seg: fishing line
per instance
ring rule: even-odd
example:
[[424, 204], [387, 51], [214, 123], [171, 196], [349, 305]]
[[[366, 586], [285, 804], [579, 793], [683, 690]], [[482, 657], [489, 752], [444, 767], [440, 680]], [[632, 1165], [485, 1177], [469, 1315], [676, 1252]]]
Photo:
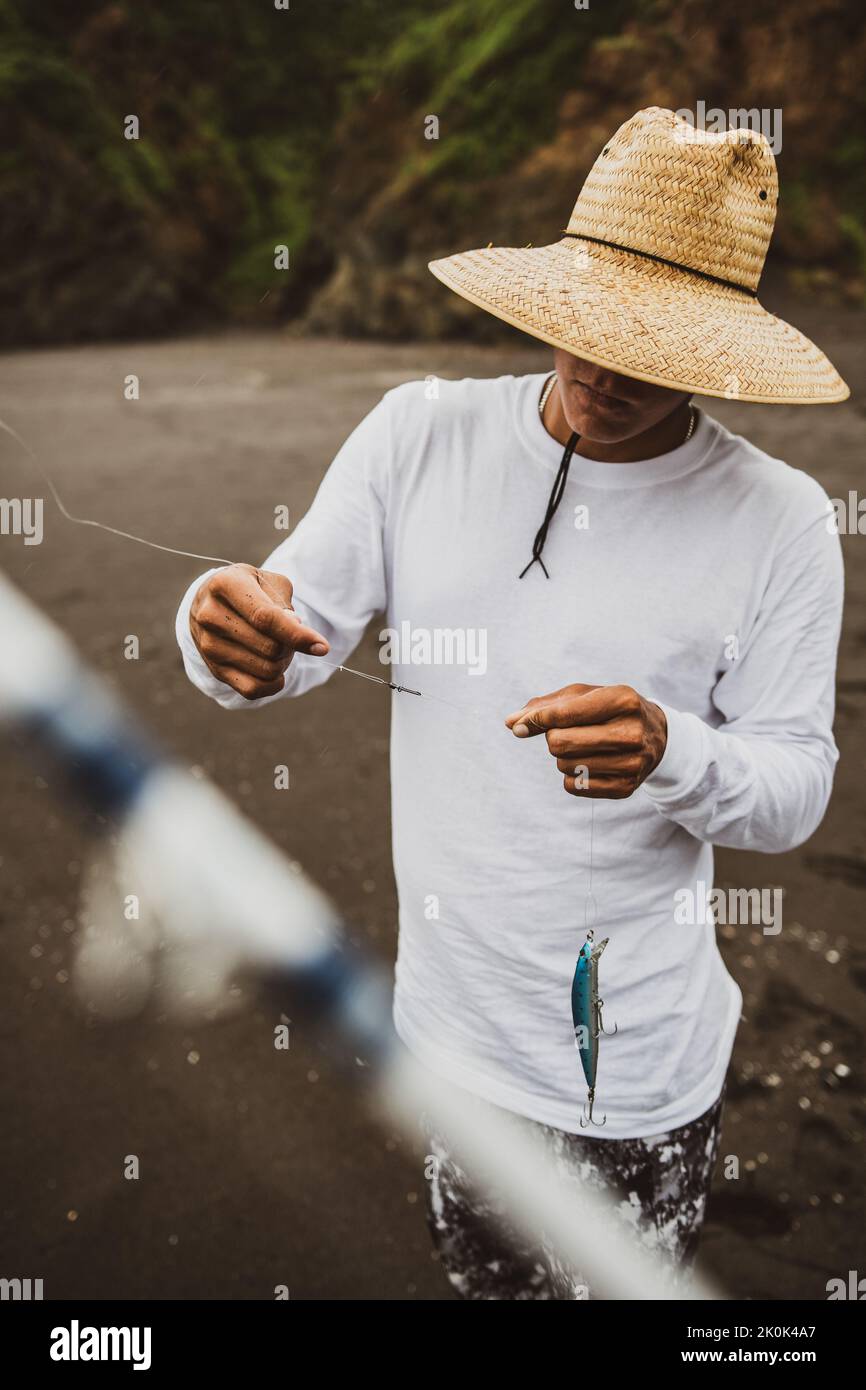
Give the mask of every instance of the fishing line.
[[598, 914], [597, 902], [593, 893], [594, 826], [594, 798], [589, 798], [590, 804], [589, 860], [588, 867], [588, 886], [584, 906], [584, 927], [586, 931], [595, 926]]
[[0, 418], [0, 427], [21, 446], [48, 487], [55, 503], [64, 518], [74, 524], [96, 528], [151, 548], [185, 557], [214, 561], [222, 565], [231, 565], [235, 562], [223, 558], [186, 551], [160, 544], [95, 520], [77, 517], [66, 508], [53, 481], [31, 448], [17, 432]]
[[318, 664], [322, 664], [342, 672], [359, 677], [368, 681], [388, 688], [397, 693], [409, 694], [444, 705], [460, 713], [470, 715], [477, 718], [485, 718], [481, 710], [447, 700], [443, 697], [434, 695], [401, 685], [387, 679], [319, 657], [313, 657], [310, 653], [298, 652], [294, 657], [309, 657]]
[[[27, 442], [0, 417], [0, 428], [19, 444], [50, 491], [55, 504], [63, 517], [72, 524], [95, 528], [153, 549], [187, 558], [193, 558], [226, 566], [233, 566], [241, 563], [222, 557], [192, 552], [158, 543], [93, 519], [77, 517], [67, 509], [53, 480]], [[347, 666], [318, 657], [311, 657], [314, 661], [340, 671], [388, 688], [394, 692], [409, 694], [446, 705], [459, 712], [481, 718], [481, 712], [471, 707], [460, 705], [444, 699]], [[294, 656], [308, 656], [311, 654], [300, 652]]]

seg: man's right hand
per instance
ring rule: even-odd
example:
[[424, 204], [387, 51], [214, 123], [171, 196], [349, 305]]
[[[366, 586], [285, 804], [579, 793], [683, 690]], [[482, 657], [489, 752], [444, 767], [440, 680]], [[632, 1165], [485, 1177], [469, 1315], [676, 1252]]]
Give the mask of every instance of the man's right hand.
[[276, 694], [283, 688], [285, 671], [297, 651], [317, 656], [325, 655], [330, 647], [322, 635], [301, 623], [292, 609], [293, 585], [284, 575], [260, 570], [248, 564], [235, 564], [220, 570], [200, 586], [191, 605], [189, 624], [195, 645], [212, 674], [248, 700], [260, 699]]

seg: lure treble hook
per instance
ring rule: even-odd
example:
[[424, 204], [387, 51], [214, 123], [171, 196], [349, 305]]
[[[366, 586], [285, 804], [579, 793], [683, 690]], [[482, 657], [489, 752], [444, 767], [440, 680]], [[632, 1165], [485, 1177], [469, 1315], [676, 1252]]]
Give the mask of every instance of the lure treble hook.
[[609, 1030], [604, 1027], [602, 1015], [602, 1010], [604, 1006], [604, 1001], [599, 998], [595, 1000], [596, 1005], [598, 1024], [598, 1030], [595, 1036], [598, 1037], [602, 1035], [613, 1036], [618, 1032], [618, 1024], [615, 1023], [612, 1030]]
[[581, 1128], [585, 1128], [592, 1124], [602, 1128], [606, 1123], [607, 1118], [606, 1113], [600, 1121], [596, 1120], [593, 1115], [593, 1109], [595, 1098], [595, 1087], [590, 1087], [588, 1093], [588, 1098], [583, 1107], [583, 1112], [580, 1119], [580, 1124]]

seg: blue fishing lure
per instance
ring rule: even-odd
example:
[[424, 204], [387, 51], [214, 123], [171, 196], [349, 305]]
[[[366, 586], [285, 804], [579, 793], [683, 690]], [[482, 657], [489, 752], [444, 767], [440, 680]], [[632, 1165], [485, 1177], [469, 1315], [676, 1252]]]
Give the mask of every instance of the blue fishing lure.
[[593, 1116], [600, 1036], [604, 1033], [616, 1034], [617, 1026], [610, 1030], [604, 1029], [602, 1017], [603, 1001], [599, 995], [598, 964], [601, 955], [608, 943], [609, 937], [595, 944], [593, 931], [589, 930], [585, 942], [578, 955], [571, 992], [575, 1045], [579, 1053], [588, 1089], [588, 1097], [580, 1122], [582, 1128], [594, 1123], [602, 1127], [606, 1122], [606, 1116], [599, 1122]]

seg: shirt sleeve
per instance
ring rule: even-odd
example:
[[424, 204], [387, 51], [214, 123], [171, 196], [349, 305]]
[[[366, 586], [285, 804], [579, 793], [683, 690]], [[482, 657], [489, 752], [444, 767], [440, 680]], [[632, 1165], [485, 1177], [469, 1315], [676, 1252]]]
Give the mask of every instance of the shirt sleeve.
[[387, 602], [384, 531], [390, 479], [391, 438], [389, 392], [358, 426], [335, 457], [318, 490], [312, 506], [288, 538], [273, 550], [259, 567], [285, 575], [293, 584], [293, 605], [303, 621], [327, 636], [331, 650], [324, 662], [312, 656], [297, 653], [287, 670], [284, 688], [276, 695], [250, 702], [213, 676], [198, 651], [189, 629], [190, 606], [199, 587], [216, 569], [197, 577], [185, 593], [177, 613], [176, 634], [187, 675], [197, 688], [227, 709], [255, 708], [302, 693], [324, 682], [353, 651], [373, 615], [384, 610]]
[[825, 509], [776, 556], [756, 620], [740, 653], [718, 680], [711, 699], [723, 719], [713, 728], [698, 716], [661, 705], [668, 721], [668, 742], [663, 758], [641, 787], [662, 815], [684, 827], [696, 838], [723, 846], [777, 853], [798, 847], [819, 827], [828, 803], [838, 754], [833, 735], [836, 660], [843, 602], [843, 573], [840, 540]]

